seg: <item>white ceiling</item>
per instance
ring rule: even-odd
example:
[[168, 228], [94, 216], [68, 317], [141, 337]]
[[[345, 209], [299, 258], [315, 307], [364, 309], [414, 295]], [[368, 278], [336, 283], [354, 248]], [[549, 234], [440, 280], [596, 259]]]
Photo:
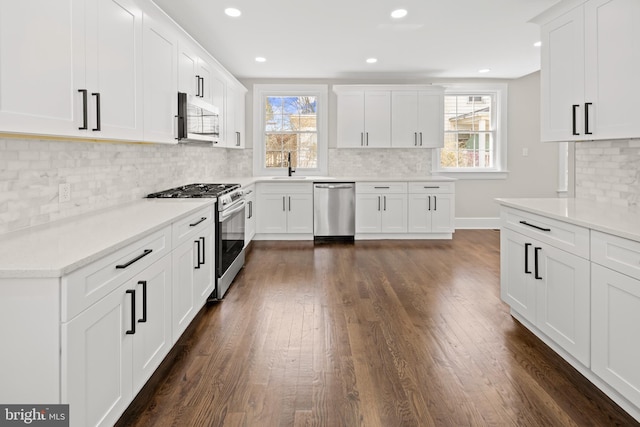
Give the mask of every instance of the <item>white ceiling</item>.
[[[361, 79], [444, 78], [517, 78], [539, 69], [539, 49], [532, 45], [539, 40], [539, 27], [527, 22], [559, 0], [245, 0], [153, 0], [238, 78], [357, 78]], [[408, 16], [397, 20], [390, 17], [391, 11], [397, 8], [408, 9]], [[235, 7], [243, 12], [239, 18], [230, 18], [223, 13], [226, 7]], [[378, 58], [377, 64], [367, 64], [365, 60], [370, 57]], [[257, 56], [266, 57], [264, 64], [255, 62]], [[479, 74], [478, 69], [491, 68], [489, 73]]]

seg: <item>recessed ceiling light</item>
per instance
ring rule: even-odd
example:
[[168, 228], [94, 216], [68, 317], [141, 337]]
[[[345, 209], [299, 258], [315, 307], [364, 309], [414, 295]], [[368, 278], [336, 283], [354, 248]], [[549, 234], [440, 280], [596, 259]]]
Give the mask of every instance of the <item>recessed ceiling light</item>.
[[225, 12], [225, 14], [231, 17], [238, 17], [242, 14], [240, 10], [235, 8], [226, 8], [224, 12]]
[[391, 17], [397, 19], [405, 17], [407, 14], [408, 13], [406, 9], [397, 9], [391, 12]]
[[487, 73], [491, 71], [490, 69], [486, 68], [482, 69], [479, 69], [478, 72], [481, 73]]
[[366, 62], [370, 64], [376, 63], [377, 62], [377, 58], [369, 58], [365, 60], [367, 61]]
[[540, 41], [538, 41], [534, 43], [533, 46], [536, 47], [540, 47], [542, 44], [542, 42]]
[[255, 61], [261, 63], [266, 62], [266, 58], [262, 57], [257, 57], [256, 56]]

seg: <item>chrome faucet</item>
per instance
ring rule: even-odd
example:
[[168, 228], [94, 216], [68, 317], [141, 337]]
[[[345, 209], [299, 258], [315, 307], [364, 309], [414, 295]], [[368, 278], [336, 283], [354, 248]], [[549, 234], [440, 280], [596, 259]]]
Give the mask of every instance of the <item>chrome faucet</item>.
[[287, 159], [288, 165], [288, 176], [291, 177], [293, 172], [294, 173], [295, 173], [295, 169], [292, 168], [291, 157], [291, 153], [289, 150], [288, 155], [288, 161]]

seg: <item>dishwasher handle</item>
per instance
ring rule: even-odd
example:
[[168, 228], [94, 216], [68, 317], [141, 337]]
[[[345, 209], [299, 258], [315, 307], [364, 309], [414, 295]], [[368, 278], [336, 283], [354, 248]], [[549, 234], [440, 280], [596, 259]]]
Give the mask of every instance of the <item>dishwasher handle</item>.
[[353, 184], [314, 184], [315, 188], [324, 189], [352, 189], [354, 188]]

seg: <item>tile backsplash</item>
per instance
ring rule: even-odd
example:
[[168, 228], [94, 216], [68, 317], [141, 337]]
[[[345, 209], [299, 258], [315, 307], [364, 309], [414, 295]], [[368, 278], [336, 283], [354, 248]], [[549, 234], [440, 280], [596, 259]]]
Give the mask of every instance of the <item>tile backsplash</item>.
[[575, 144], [575, 167], [576, 197], [594, 200], [618, 206], [627, 207], [634, 211], [640, 212], [640, 140], [627, 140], [580, 142]]
[[[53, 141], [30, 139], [0, 139], [0, 233], [6, 232], [120, 204], [140, 199], [149, 193], [202, 180], [251, 174], [250, 150], [238, 150], [180, 145], [157, 145]], [[64, 203], [58, 203], [58, 188], [61, 183], [71, 184], [71, 201]]]
[[328, 166], [328, 175], [338, 177], [346, 176], [361, 177], [376, 177], [385, 178], [402, 176], [409, 178], [416, 178], [430, 175], [431, 171], [432, 149], [366, 148], [368, 149], [329, 149]]

